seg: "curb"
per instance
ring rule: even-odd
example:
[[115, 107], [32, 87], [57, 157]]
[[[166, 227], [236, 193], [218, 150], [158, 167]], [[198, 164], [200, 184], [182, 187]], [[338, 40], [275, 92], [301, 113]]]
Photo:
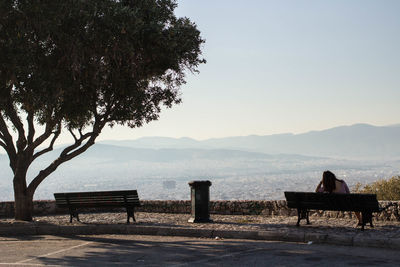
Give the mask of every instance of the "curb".
[[275, 241], [294, 242], [339, 245], [346, 246], [400, 249], [400, 238], [382, 238], [366, 237], [358, 235], [354, 236], [350, 236], [327, 234], [286, 231], [248, 231], [226, 230], [201, 229], [189, 228], [178, 228], [158, 226], [126, 225], [118, 224], [116, 225], [100, 225], [70, 226], [39, 225], [33, 226], [14, 226], [0, 227], [0, 236], [38, 235], [87, 235], [110, 234], [145, 235], [170, 236], [196, 237], [211, 238], [262, 240], [269, 241]]

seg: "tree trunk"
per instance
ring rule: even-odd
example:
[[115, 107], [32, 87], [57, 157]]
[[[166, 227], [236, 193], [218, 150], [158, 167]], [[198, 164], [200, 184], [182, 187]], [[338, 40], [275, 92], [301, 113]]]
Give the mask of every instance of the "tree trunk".
[[15, 201], [14, 205], [15, 211], [15, 220], [32, 221], [33, 205], [33, 196], [29, 196], [29, 195], [23, 192], [17, 193], [15, 190]]
[[[22, 164], [18, 166], [14, 176], [13, 184], [14, 186], [14, 196], [15, 200], [14, 204], [15, 214], [15, 220], [32, 221], [33, 205], [33, 193], [31, 193], [27, 190], [26, 177], [27, 171], [27, 167]], [[22, 163], [22, 160], [19, 162]]]

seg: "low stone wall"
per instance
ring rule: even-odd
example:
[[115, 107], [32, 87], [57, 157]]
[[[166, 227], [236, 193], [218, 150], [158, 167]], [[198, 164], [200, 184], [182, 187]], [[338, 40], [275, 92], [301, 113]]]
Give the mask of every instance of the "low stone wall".
[[[288, 208], [285, 200], [262, 201], [252, 200], [239, 200], [237, 201], [210, 201], [210, 213], [213, 214], [236, 215], [254, 215], [277, 216], [297, 216], [297, 210]], [[191, 213], [191, 201], [142, 201], [142, 207], [136, 210], [147, 212], [174, 213]], [[375, 219], [386, 221], [400, 221], [400, 201], [396, 201], [392, 202], [388, 201], [379, 201], [380, 205], [384, 207], [389, 204], [394, 204], [390, 207], [381, 213], [374, 213]], [[351, 218], [355, 217], [353, 212], [318, 211], [317, 211], [311, 211], [310, 216], [338, 218]]]
[[[240, 215], [254, 215], [277, 216], [296, 216], [298, 212], [294, 209], [289, 209], [286, 204], [285, 200], [262, 201], [252, 200], [240, 200], [236, 201], [210, 201], [210, 214]], [[146, 212], [169, 213], [191, 213], [191, 202], [187, 200], [141, 200], [142, 207], [135, 209], [138, 211]], [[394, 204], [386, 210], [380, 213], [375, 213], [375, 219], [387, 221], [400, 221], [400, 201], [391, 202], [387, 201], [380, 201], [380, 205], [384, 207], [389, 204]], [[69, 212], [65, 209], [61, 209], [57, 208], [54, 201], [34, 201], [34, 215], [38, 216], [41, 215], [64, 214]], [[315, 211], [311, 211], [309, 215], [321, 217], [353, 218], [355, 214], [351, 212]], [[0, 217], [14, 217], [13, 202], [0, 202]]]
[[[66, 211], [62, 209], [58, 209], [55, 204], [55, 201], [49, 200], [45, 200], [41, 201], [34, 201], [34, 215], [45, 215], [60, 214], [64, 214]], [[0, 202], [0, 216], [3, 217], [14, 217], [14, 202], [10, 201], [8, 202]]]

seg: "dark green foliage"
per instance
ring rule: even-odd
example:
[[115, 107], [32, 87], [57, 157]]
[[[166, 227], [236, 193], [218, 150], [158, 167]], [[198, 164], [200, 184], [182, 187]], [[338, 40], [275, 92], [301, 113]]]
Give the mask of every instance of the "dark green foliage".
[[57, 122], [62, 119], [69, 127], [78, 128], [93, 122], [94, 116], [101, 116], [109, 123], [127, 124], [131, 127], [141, 126], [145, 122], [157, 119], [161, 104], [169, 106], [180, 101], [178, 88], [184, 81], [184, 69], [194, 71], [203, 60], [199, 58], [200, 46], [203, 42], [194, 24], [186, 18], [176, 18], [173, 12], [176, 5], [173, 1], [142, 1], [80, 0], [64, 1], [48, 0], [44, 1], [3, 1], [1, 8], [0, 32], [1, 40], [0, 70], [1, 84], [1, 109], [5, 109], [11, 104], [27, 112], [33, 112], [39, 123]]
[[[206, 62], [201, 57], [201, 46], [204, 42], [195, 24], [186, 18], [177, 18], [173, 12], [177, 4], [173, 0], [4, 0], [0, 4], [0, 146], [5, 149], [10, 159], [10, 165], [14, 173], [14, 191], [16, 195], [16, 211], [19, 202], [31, 199], [38, 185], [62, 163], [84, 152], [93, 144], [105, 125], [112, 126], [116, 124], [126, 125], [132, 128], [141, 126], [145, 123], [158, 119], [162, 106], [170, 107], [181, 101], [179, 89], [185, 81], [185, 71], [196, 72], [199, 64]], [[62, 129], [68, 130], [75, 142], [63, 150], [58, 158], [36, 176], [27, 187], [26, 182], [27, 169], [33, 160], [51, 150]], [[43, 125], [44, 131], [38, 134], [35, 128], [38, 124]], [[16, 141], [12, 134], [13, 130], [17, 135]], [[15, 215], [23, 219], [30, 217]], [[45, 143], [47, 148], [39, 149]]]

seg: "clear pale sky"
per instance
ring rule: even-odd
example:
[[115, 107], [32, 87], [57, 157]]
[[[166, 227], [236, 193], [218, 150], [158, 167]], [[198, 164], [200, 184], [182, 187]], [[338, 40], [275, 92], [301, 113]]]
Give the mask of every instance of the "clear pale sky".
[[251, 0], [247, 1], [225, 0], [180, 0], [176, 15], [188, 17], [197, 24], [206, 42], [202, 51], [208, 63], [200, 67], [200, 74], [187, 76], [187, 85], [182, 87], [183, 103], [162, 112], [159, 121], [153, 122], [140, 129], [133, 129], [117, 127], [103, 132], [100, 139], [134, 139], [145, 136], [191, 137], [196, 139], [257, 134], [264, 135], [287, 132], [298, 133], [357, 123], [367, 123], [375, 125], [400, 124], [400, 1], [394, 0], [291, 0]]

